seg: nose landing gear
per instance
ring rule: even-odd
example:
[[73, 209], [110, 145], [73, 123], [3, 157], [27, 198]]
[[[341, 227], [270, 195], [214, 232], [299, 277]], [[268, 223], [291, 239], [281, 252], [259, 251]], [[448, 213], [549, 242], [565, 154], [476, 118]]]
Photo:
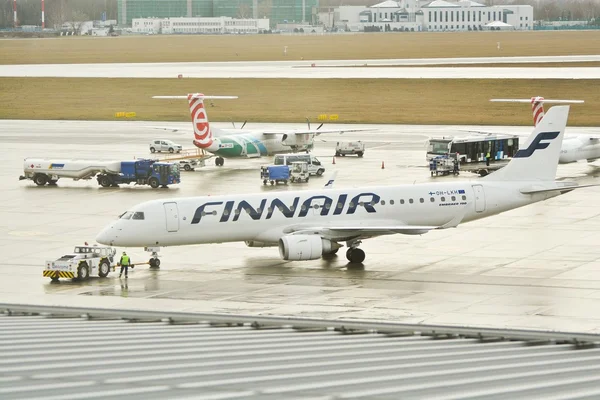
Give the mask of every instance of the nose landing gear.
[[150, 266], [150, 268], [160, 268], [160, 261], [158, 253], [160, 251], [160, 247], [145, 247], [144, 250], [152, 253], [151, 257], [148, 263]]

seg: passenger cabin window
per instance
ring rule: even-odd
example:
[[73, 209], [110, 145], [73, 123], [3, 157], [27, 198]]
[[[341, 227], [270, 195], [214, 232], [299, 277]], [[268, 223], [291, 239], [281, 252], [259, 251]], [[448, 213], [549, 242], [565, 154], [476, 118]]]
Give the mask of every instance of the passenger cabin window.
[[132, 218], [132, 219], [137, 220], [144, 220], [144, 212], [134, 212]]
[[413, 199], [409, 199], [409, 203], [412, 204], [413, 204]]

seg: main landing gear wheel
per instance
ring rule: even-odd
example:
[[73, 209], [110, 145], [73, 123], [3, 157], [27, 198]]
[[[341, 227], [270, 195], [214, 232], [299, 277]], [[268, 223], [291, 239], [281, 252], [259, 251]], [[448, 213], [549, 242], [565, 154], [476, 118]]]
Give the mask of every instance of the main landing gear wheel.
[[151, 268], [160, 268], [160, 259], [156, 258], [157, 259], [153, 258], [149, 260], [150, 269]]
[[224, 164], [224, 158], [222, 157], [217, 157], [215, 160], [215, 165], [218, 166], [223, 166]]
[[358, 248], [351, 248], [346, 251], [346, 256], [348, 260], [352, 263], [362, 263], [365, 259], [366, 256], [364, 251], [362, 249]]

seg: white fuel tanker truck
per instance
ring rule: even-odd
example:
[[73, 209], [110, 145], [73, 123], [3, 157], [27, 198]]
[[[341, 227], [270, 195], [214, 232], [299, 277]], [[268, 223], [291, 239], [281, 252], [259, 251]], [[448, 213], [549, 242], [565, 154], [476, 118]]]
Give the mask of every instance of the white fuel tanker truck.
[[104, 187], [115, 186], [125, 183], [132, 183], [144, 185], [149, 185], [154, 188], [180, 183], [180, 172], [178, 163], [159, 162], [148, 159], [141, 159], [130, 161], [66, 160], [56, 160], [28, 158], [24, 160], [24, 175], [20, 176], [19, 180], [29, 179], [39, 186], [50, 185], [55, 185], [60, 178], [69, 178], [75, 180], [87, 180], [96, 177], [99, 184]]

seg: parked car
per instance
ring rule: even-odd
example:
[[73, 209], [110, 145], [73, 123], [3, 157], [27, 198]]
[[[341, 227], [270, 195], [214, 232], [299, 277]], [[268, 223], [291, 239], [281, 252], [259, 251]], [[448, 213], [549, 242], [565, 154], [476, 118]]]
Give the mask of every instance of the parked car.
[[170, 140], [161, 139], [157, 139], [152, 141], [149, 145], [149, 150], [150, 148], [151, 153], [157, 152], [168, 151], [170, 154], [175, 152], [180, 153], [182, 149], [182, 146]]

